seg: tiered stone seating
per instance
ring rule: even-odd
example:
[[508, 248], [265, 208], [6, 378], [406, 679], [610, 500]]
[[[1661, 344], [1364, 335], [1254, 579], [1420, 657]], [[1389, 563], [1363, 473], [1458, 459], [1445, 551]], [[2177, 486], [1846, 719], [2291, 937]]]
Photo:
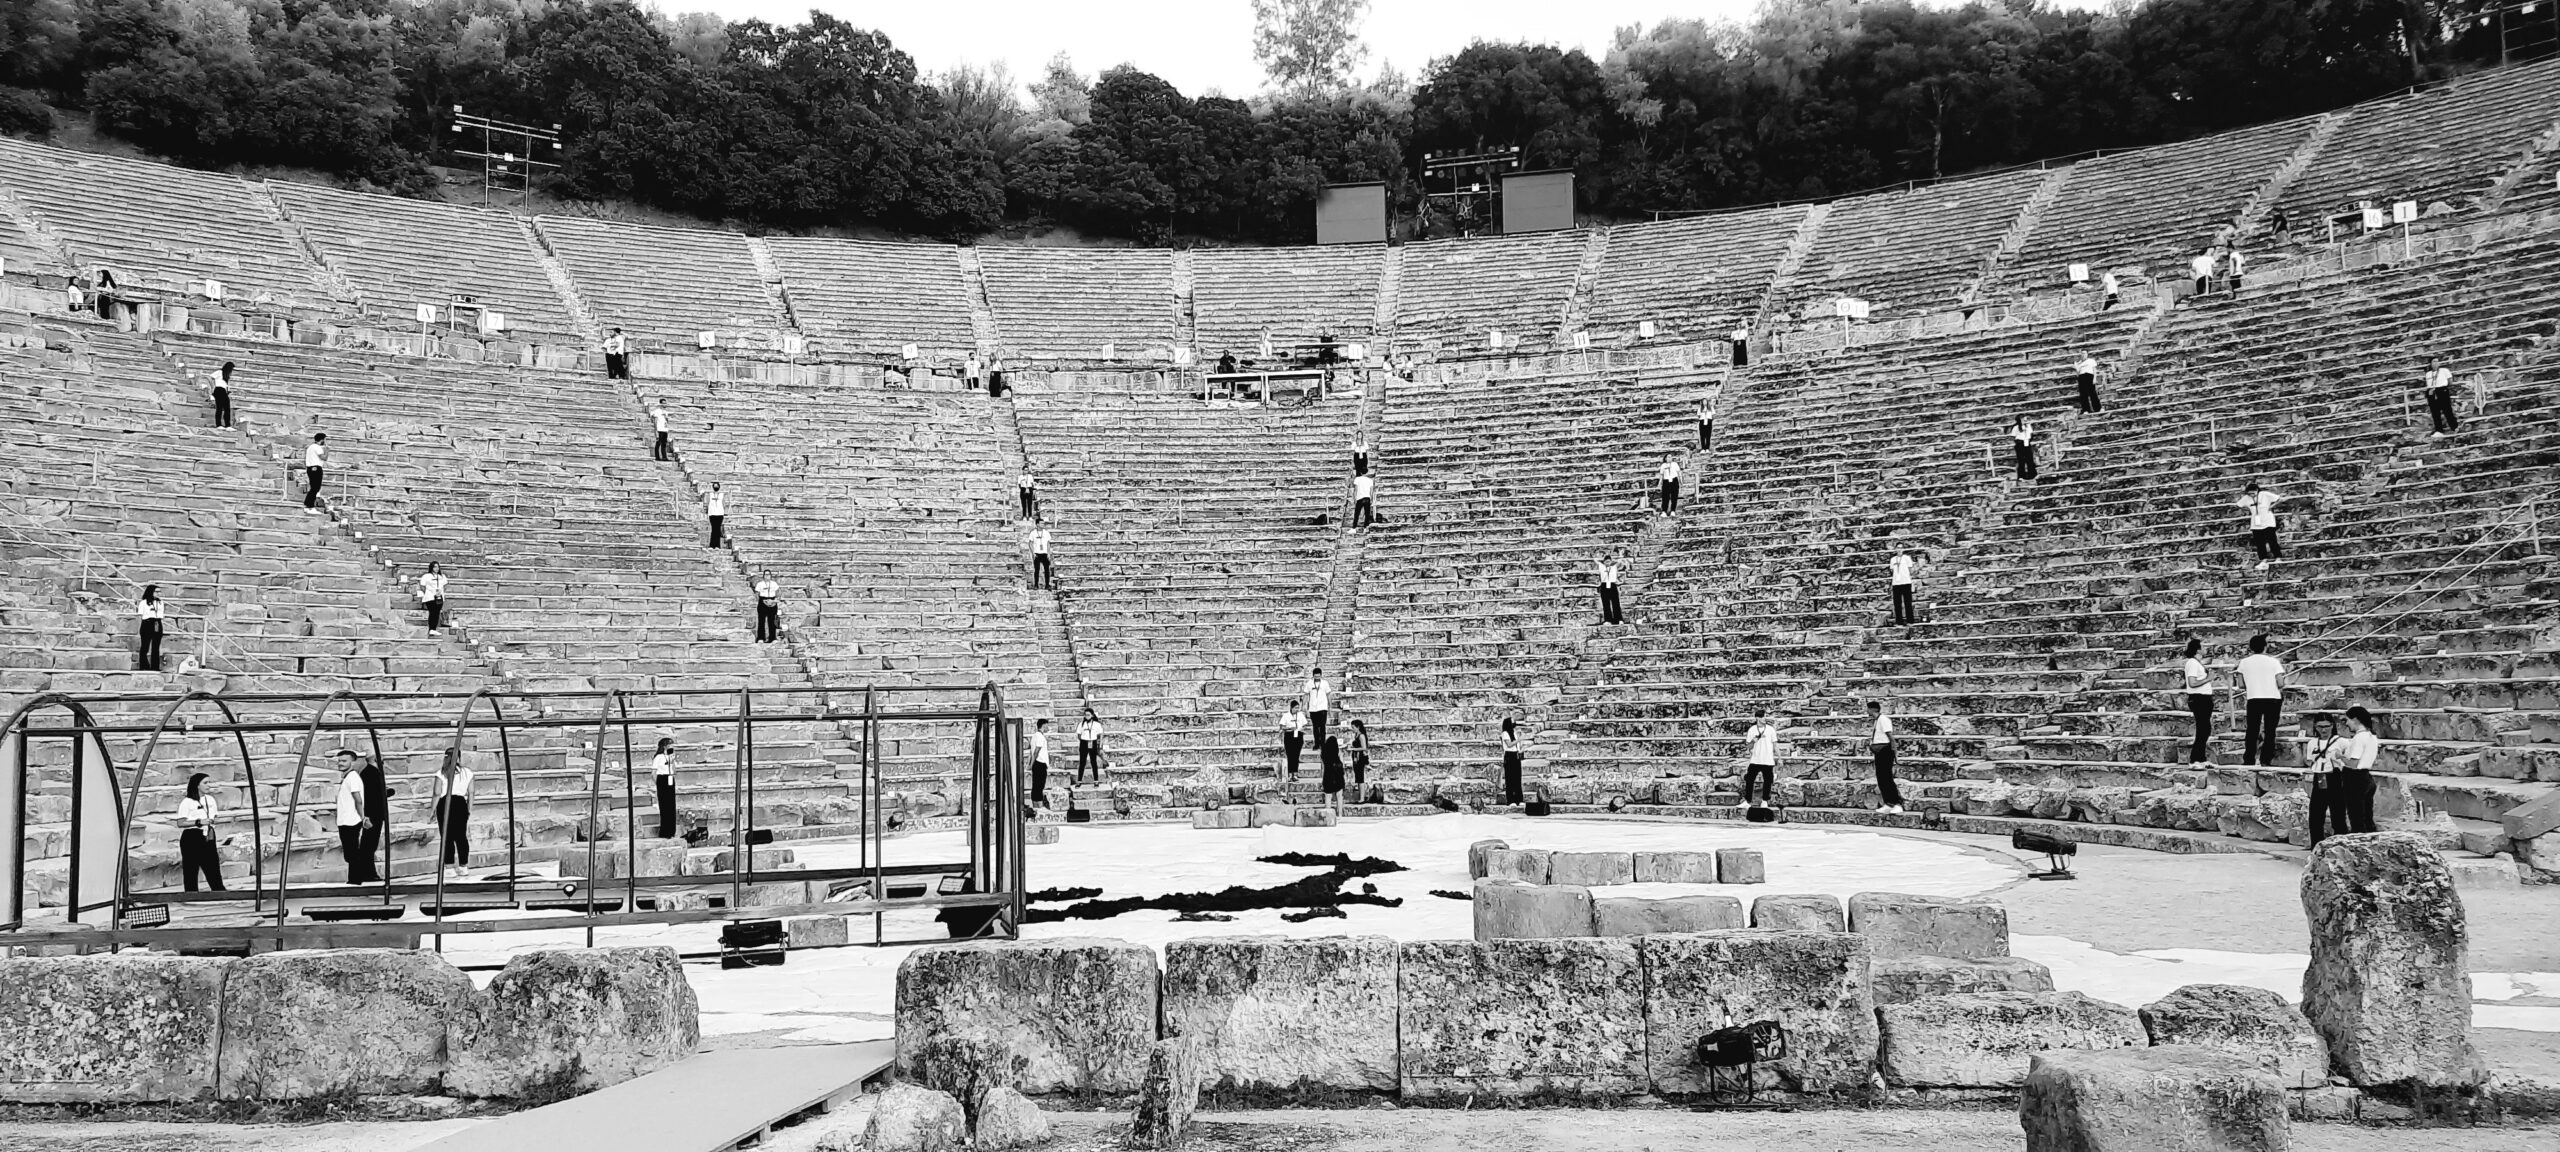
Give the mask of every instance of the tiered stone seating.
[[906, 344], [914, 343], [923, 357], [945, 362], [966, 358], [976, 346], [958, 252], [947, 244], [889, 243], [828, 238], [768, 237], [763, 241], [786, 280], [797, 326], [828, 350], [887, 357], [898, 356]]
[[1841, 294], [1869, 301], [1878, 320], [1955, 307], [1961, 287], [1979, 274], [1987, 257], [2048, 173], [2029, 169], [1850, 199], [1834, 203], [1783, 302], [1797, 309]]
[[1330, 333], [1342, 341], [1366, 340], [1374, 331], [1386, 250], [1377, 244], [1275, 249], [1200, 249], [1193, 252], [1195, 346], [1202, 361], [1214, 362], [1223, 351], [1250, 357], [1266, 333], [1310, 337]]
[[468, 207], [341, 191], [271, 180], [264, 185], [327, 262], [357, 288], [363, 313], [401, 323], [411, 322], [419, 303], [445, 309], [458, 297], [468, 297], [505, 315], [510, 331], [574, 336], [577, 328], [521, 229], [506, 215]]
[[1002, 340], [1002, 355], [1011, 360], [1102, 361], [1104, 345], [1113, 346], [1112, 360], [1164, 360], [1176, 337], [1171, 252], [1151, 249], [1105, 249], [984, 246], [977, 248], [987, 300]]
[[2029, 288], [2068, 283], [2068, 265], [2088, 264], [2092, 283], [2106, 270], [2128, 267], [2174, 278], [2183, 271], [2183, 261], [2214, 241], [2264, 183], [2307, 140], [2319, 121], [2314, 117], [2259, 126], [2178, 143], [2106, 155], [2074, 164], [2060, 194], [2045, 208], [2022, 250], [2012, 259], [2006, 280], [2011, 288]]
[[237, 178], [92, 153], [64, 151], [11, 140], [0, 140], [0, 182], [37, 217], [40, 225], [66, 244], [82, 269], [101, 262], [111, 268], [124, 286], [172, 293], [186, 290], [187, 282], [210, 278], [222, 281], [229, 297], [318, 307], [329, 303], [329, 295], [299, 248], [276, 220], [259, 206]]
[[27, 232], [5, 211], [0, 211], [0, 273], [22, 279], [40, 275], [61, 275], [65, 270], [37, 237]]
[[1591, 565], [1598, 554], [1630, 555], [1651, 514], [1645, 510], [1663, 453], [1694, 447], [1693, 405], [1706, 382], [1690, 375], [1666, 374], [1631, 379], [1529, 379], [1436, 386], [1389, 381], [1377, 451], [1379, 524], [1366, 542], [1349, 676], [1338, 679], [1337, 723], [1365, 718], [1377, 743], [1378, 776], [1483, 778], [1499, 768], [1499, 720], [1519, 717], [1524, 740], [1540, 732], [1562, 690], [1582, 682], [1585, 644], [1599, 628]]
[[1553, 346], [1575, 287], [1576, 276], [1589, 240], [1584, 232], [1562, 232], [1440, 240], [1408, 245], [1402, 249], [1396, 304], [1397, 348], [1436, 343], [1444, 353], [1482, 353], [1490, 330], [1500, 329], [1507, 349], [1515, 345], [1529, 350]]
[[1158, 781], [1202, 768], [1270, 772], [1277, 766], [1277, 719], [1317, 659], [1349, 476], [1348, 446], [1359, 401], [1339, 396], [1299, 409], [1247, 406], [1152, 395], [1024, 393], [1020, 416], [1053, 530], [1057, 581], [1087, 699], [1107, 727], [1114, 779]]
[[2394, 100], [2377, 102], [2358, 108], [2281, 199], [2300, 236], [2319, 239], [2318, 220], [2369, 200], [2382, 207], [2402, 199], [2465, 208], [2517, 160], [2525, 146], [2560, 122], [2560, 60], [2501, 69]]
[[1589, 323], [1595, 342], [1621, 343], [1635, 336], [1642, 321], [1654, 320], [1657, 340], [1709, 340], [1723, 338], [1737, 320], [1755, 315], [1761, 297], [1807, 211], [1801, 207], [1783, 207], [1612, 228], [1593, 294]]
[[684, 348], [694, 348], [699, 333], [708, 331], [765, 338], [786, 326], [764, 286], [744, 237], [734, 233], [699, 229], [674, 229], [546, 215], [535, 222], [541, 235], [574, 280], [592, 318], [600, 327], [621, 327], [636, 340], [652, 340]]

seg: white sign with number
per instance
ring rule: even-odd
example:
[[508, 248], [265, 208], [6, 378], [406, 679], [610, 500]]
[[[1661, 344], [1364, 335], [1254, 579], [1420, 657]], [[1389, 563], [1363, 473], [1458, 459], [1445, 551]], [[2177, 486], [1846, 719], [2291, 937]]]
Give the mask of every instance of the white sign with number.
[[2393, 223], [2407, 224], [2416, 222], [2420, 216], [2420, 204], [2413, 200], [2395, 202], [2392, 206], [2391, 213]]
[[2068, 266], [2067, 273], [2069, 281], [2073, 283], [2086, 283], [2090, 278], [2090, 270], [2088, 265], [2084, 263], [2074, 263]]

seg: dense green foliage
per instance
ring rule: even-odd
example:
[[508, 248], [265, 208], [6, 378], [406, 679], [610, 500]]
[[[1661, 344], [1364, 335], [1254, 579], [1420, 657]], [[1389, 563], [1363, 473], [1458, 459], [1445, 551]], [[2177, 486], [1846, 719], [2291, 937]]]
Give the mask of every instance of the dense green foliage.
[[1390, 73], [1365, 86], [1342, 82], [1359, 46], [1339, 33], [1349, 3], [1272, 5], [1265, 56], [1284, 84], [1254, 101], [1189, 95], [1128, 66], [1088, 79], [1052, 60], [1025, 102], [1002, 69], [926, 76], [884, 36], [818, 12], [796, 27], [655, 14], [626, 0], [10, 0], [0, 6], [0, 130], [42, 135], [59, 109], [85, 111], [99, 130], [190, 165], [303, 165], [396, 191], [418, 191], [450, 137], [448, 108], [563, 127], [569, 142], [557, 189], [767, 227], [875, 224], [923, 235], [965, 237], [1011, 222], [1053, 221], [1159, 244], [1181, 236], [1276, 241], [1306, 240], [1316, 193], [1325, 183], [1386, 180], [1399, 213], [1420, 204], [1416, 160], [1427, 149], [1520, 144], [1530, 168], [1574, 167], [1585, 210], [1613, 217], [1816, 196], [2099, 148], [2129, 147], [2330, 108], [2468, 67], [2497, 50], [2476, 31], [2483, 0], [2147, 0], [2119, 13], [2056, 9], [2039, 0], [1924, 7], [1907, 0], [1772, 0], [1748, 26], [1677, 20], [1622, 30], [1602, 59], [1549, 46], [1480, 43], [1430, 65], [1414, 85]]

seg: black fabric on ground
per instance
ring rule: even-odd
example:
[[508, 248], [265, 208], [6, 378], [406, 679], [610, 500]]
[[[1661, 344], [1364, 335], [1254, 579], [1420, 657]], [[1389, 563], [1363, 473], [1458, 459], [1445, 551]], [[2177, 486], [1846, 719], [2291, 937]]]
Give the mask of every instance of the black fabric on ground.
[[1373, 857], [1355, 859], [1343, 854], [1288, 853], [1258, 858], [1259, 862], [1286, 866], [1323, 868], [1327, 870], [1283, 885], [1266, 888], [1235, 886], [1209, 893], [1173, 893], [1155, 897], [1127, 897], [1089, 900], [1062, 908], [1027, 908], [1024, 923], [1056, 922], [1073, 919], [1100, 920], [1143, 909], [1160, 909], [1188, 913], [1229, 912], [1283, 908], [1309, 910], [1309, 915], [1295, 917], [1298, 922], [1317, 916], [1338, 914], [1338, 905], [1353, 904], [1400, 907], [1403, 900], [1375, 895], [1373, 884], [1367, 892], [1343, 892], [1344, 884], [1369, 876], [1407, 870], [1401, 864]]

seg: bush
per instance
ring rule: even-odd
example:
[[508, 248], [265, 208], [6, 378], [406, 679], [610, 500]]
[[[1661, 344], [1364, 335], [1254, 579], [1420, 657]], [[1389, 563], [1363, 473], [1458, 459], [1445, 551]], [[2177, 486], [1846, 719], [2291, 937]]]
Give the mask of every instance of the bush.
[[38, 138], [48, 137], [53, 131], [56, 123], [53, 110], [40, 95], [27, 89], [0, 87], [0, 133]]

